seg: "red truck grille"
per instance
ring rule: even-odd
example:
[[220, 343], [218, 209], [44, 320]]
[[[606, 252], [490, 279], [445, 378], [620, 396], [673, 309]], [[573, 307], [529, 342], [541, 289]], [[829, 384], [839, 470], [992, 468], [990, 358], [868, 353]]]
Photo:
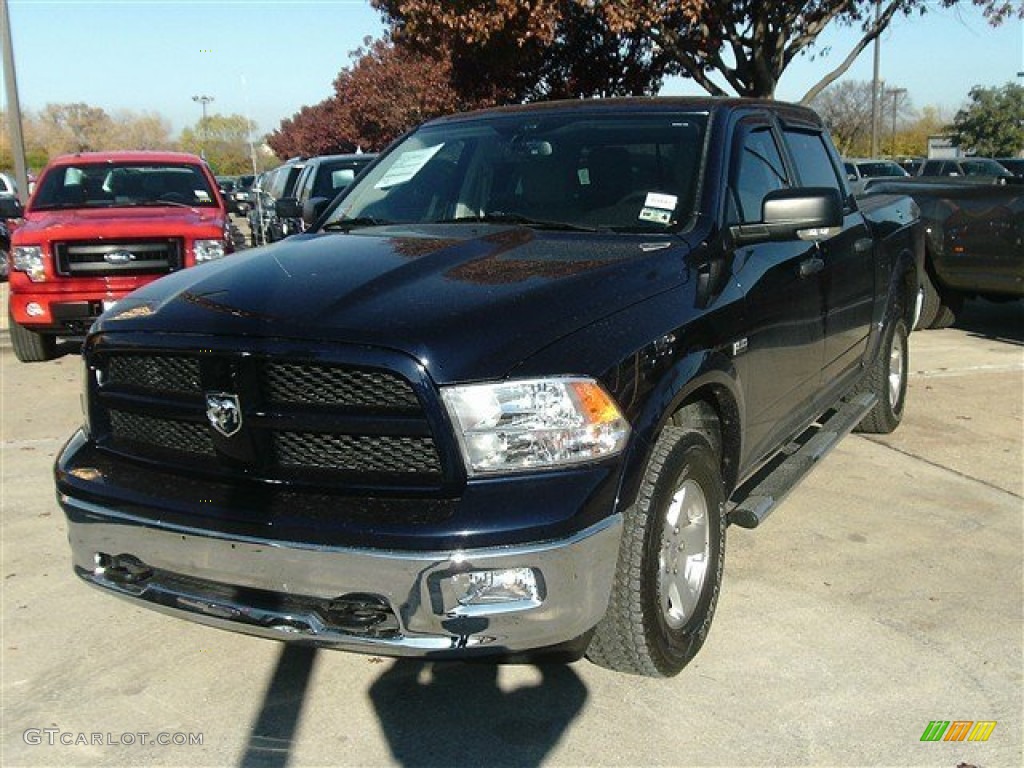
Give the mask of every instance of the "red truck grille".
[[167, 274], [183, 267], [183, 244], [180, 238], [158, 238], [123, 241], [66, 241], [54, 243], [57, 273], [64, 276], [95, 277], [117, 275]]

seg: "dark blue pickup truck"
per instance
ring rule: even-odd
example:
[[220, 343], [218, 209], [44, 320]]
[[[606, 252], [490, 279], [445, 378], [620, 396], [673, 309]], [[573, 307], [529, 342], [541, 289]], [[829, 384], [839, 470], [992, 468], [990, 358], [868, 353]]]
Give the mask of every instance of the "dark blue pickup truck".
[[84, 344], [85, 422], [57, 459], [56, 482], [78, 575], [93, 586], [176, 616], [266, 637], [384, 655], [454, 658], [474, 656], [588, 658], [616, 670], [659, 677], [678, 673], [703, 644], [719, 597], [727, 525], [755, 527], [823, 454], [852, 429], [891, 432], [903, 416], [909, 337], [924, 245], [911, 199], [873, 195], [865, 210], [850, 196], [836, 151], [815, 113], [795, 106], [746, 100], [672, 99], [583, 101], [498, 109], [434, 120], [395, 142], [302, 236], [163, 279], [125, 299], [96, 323]]

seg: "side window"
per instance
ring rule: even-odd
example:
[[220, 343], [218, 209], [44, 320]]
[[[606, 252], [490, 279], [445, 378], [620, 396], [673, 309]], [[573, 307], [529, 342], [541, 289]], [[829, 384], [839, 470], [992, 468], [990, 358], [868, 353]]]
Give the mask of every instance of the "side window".
[[312, 184], [312, 180], [314, 168], [312, 164], [306, 166], [300, 174], [293, 195], [296, 198], [301, 202], [309, 198], [308, 192]]
[[815, 132], [808, 132], [785, 129], [784, 138], [789, 148], [802, 187], [825, 187], [835, 189], [844, 194], [829, 153], [821, 135]]
[[940, 174], [941, 164], [938, 162], [926, 161], [921, 171], [921, 175], [926, 176], [936, 176]]
[[769, 128], [765, 126], [750, 130], [743, 139], [733, 158], [730, 209], [727, 216], [728, 223], [754, 223], [761, 220], [763, 200], [768, 193], [790, 186], [780, 152]]

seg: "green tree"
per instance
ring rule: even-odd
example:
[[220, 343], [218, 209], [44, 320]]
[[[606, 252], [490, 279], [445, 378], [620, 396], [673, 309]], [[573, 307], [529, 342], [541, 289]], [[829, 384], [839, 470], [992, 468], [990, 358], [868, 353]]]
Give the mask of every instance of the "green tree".
[[250, 146], [250, 137], [254, 137], [257, 127], [255, 123], [238, 114], [228, 115], [213, 114], [199, 120], [194, 126], [183, 129], [180, 140], [181, 148], [185, 151], [203, 155], [217, 174], [239, 174], [251, 171]]
[[970, 103], [955, 115], [952, 130], [953, 141], [958, 146], [982, 156], [1014, 156], [1024, 148], [1024, 86], [1010, 82], [1000, 88], [973, 87], [969, 93]]

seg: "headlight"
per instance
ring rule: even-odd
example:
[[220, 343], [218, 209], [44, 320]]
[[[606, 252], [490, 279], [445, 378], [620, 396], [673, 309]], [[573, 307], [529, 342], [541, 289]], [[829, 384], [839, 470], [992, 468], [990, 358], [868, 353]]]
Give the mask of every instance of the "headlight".
[[208, 240], [196, 240], [194, 243], [194, 254], [196, 263], [199, 264], [225, 257], [225, 249], [223, 240], [206, 239]]
[[629, 426], [614, 401], [596, 381], [583, 378], [553, 378], [511, 381], [491, 384], [454, 386], [442, 388], [443, 400], [454, 423], [468, 473], [474, 475], [552, 468], [589, 462], [618, 453], [624, 448], [629, 432]]
[[33, 282], [40, 282], [45, 280], [45, 268], [42, 250], [41, 246], [15, 246], [12, 250], [12, 260], [14, 270], [26, 273]]

